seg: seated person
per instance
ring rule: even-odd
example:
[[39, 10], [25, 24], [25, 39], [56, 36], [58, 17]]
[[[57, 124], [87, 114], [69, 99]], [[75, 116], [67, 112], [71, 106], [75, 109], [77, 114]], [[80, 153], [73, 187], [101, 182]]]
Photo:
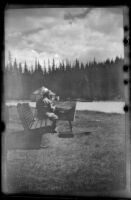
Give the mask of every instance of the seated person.
[[39, 119], [43, 119], [45, 117], [49, 118], [53, 123], [52, 126], [52, 133], [56, 133], [56, 129], [55, 131], [56, 125], [56, 121], [58, 120], [58, 116], [55, 113], [55, 108], [56, 110], [55, 106], [53, 106], [51, 99], [50, 101], [49, 91], [46, 91], [38, 101], [37, 100], [36, 107], [37, 111], [37, 115]]

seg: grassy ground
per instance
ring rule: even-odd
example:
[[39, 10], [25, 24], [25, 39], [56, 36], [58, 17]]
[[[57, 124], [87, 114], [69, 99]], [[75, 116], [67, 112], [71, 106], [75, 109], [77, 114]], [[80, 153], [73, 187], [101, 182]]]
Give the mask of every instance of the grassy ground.
[[[105, 191], [113, 192], [111, 191], [124, 189], [125, 185], [125, 116], [120, 114], [108, 114], [96, 112], [81, 111], [77, 111], [75, 119], [73, 123], [73, 129], [74, 137], [70, 138], [61, 138], [56, 134], [53, 135], [49, 133], [43, 134], [38, 143], [48, 144], [48, 148], [27, 149], [29, 148], [21, 149], [9, 149], [7, 152], [7, 157], [6, 174], [7, 181], [4, 185], [5, 189], [8, 193], [21, 192], [21, 193], [56, 194], [66, 195], [67, 194], [82, 194], [91, 191], [103, 191], [103, 195]], [[58, 121], [58, 131], [63, 133], [69, 131], [68, 123], [63, 121]], [[8, 146], [10, 141], [8, 141], [7, 148]]]

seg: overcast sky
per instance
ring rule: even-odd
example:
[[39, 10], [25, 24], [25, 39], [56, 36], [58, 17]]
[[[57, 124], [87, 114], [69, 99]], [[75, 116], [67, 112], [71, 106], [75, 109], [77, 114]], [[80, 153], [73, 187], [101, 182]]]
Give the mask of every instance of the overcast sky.
[[49, 59], [55, 58], [56, 62], [67, 58], [72, 61], [77, 58], [81, 61], [86, 62], [95, 59], [99, 62], [108, 58], [114, 58], [118, 56], [124, 57], [124, 52], [122, 40], [123, 40], [123, 11], [122, 6], [118, 8], [42, 8], [20, 9], [7, 9], [5, 13], [5, 59], [7, 62], [8, 56], [8, 52], [10, 51], [13, 59], [15, 58], [19, 61], [24, 62], [25, 60], [30, 64], [34, 64], [35, 59], [38, 58], [41, 64]]

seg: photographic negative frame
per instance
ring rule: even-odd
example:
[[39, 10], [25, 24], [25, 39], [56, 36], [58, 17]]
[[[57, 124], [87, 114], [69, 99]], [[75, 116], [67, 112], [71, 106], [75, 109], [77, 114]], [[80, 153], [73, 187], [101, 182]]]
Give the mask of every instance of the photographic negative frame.
[[[122, 80], [123, 88], [124, 89], [124, 102], [125, 107], [124, 107], [125, 117], [122, 121], [116, 119], [117, 114], [114, 114], [115, 116], [112, 116], [112, 119], [108, 118], [106, 127], [110, 120], [114, 119], [117, 121], [118, 120], [118, 124], [117, 125], [118, 130], [114, 129], [113, 130], [115, 135], [117, 131], [121, 130], [125, 130], [123, 141], [125, 141], [125, 145], [124, 145], [125, 151], [116, 153], [117, 147], [111, 146], [114, 150], [112, 154], [110, 154], [109, 158], [113, 160], [110, 160], [111, 162], [107, 161], [106, 163], [106, 159], [108, 156], [106, 153], [109, 151], [109, 147], [108, 146], [109, 144], [104, 143], [104, 139], [101, 138], [104, 137], [104, 135], [99, 135], [100, 128], [102, 125], [104, 126], [101, 118], [104, 120], [104, 116], [100, 117], [99, 116], [99, 110], [98, 113], [96, 112], [96, 116], [94, 117], [89, 107], [91, 107], [91, 103], [87, 110], [89, 112], [83, 111], [84, 114], [82, 114], [79, 117], [77, 109], [79, 110], [78, 107], [80, 107], [80, 103], [78, 103], [83, 101], [81, 104], [83, 105], [83, 110], [86, 109], [84, 104], [87, 101], [89, 103], [90, 101], [101, 101], [101, 96], [99, 100], [99, 93], [97, 97], [93, 96], [94, 93], [97, 93], [97, 89], [93, 90], [93, 87], [98, 87], [90, 84], [91, 82], [89, 82], [90, 87], [92, 88], [90, 89], [91, 92], [89, 97], [86, 97], [87, 99], [85, 100], [85, 97], [82, 96], [82, 99], [80, 95], [78, 95], [78, 98], [76, 94], [73, 93], [75, 91], [72, 89], [71, 93], [68, 93], [68, 88], [73, 85], [68, 84], [70, 82], [67, 79], [69, 76], [68, 74], [65, 81], [65, 83], [63, 83], [63, 87], [61, 91], [60, 90], [57, 91], [58, 86], [55, 86], [55, 83], [51, 85], [46, 83], [50, 90], [52, 90], [53, 87], [53, 92], [60, 92], [64, 90], [66, 91], [66, 87], [67, 86], [67, 92], [66, 95], [61, 98], [61, 93], [59, 93], [60, 99], [62, 99], [61, 106], [65, 106], [66, 107], [70, 106], [68, 105], [70, 101], [73, 106], [74, 101], [77, 102], [76, 107], [77, 108], [75, 113], [74, 129], [74, 133], [77, 133], [72, 139], [67, 138], [67, 139], [59, 138], [57, 137], [57, 135], [50, 135], [46, 137], [42, 141], [45, 141], [45, 143], [47, 143], [47, 147], [49, 145], [49, 147], [47, 149], [37, 150], [37, 152], [39, 152], [39, 155], [42, 158], [44, 163], [44, 158], [42, 157], [43, 154], [45, 155], [48, 150], [50, 152], [50, 154], [48, 152], [46, 156], [48, 157], [52, 153], [51, 149], [54, 148], [54, 153], [58, 147], [60, 148], [61, 145], [60, 141], [64, 142], [62, 143], [64, 148], [64, 144], [66, 140], [70, 142], [73, 141], [75, 137], [78, 140], [78, 137], [81, 142], [79, 142], [76, 144], [83, 142], [81, 145], [83, 145], [83, 149], [85, 148], [85, 151], [88, 149], [89, 154], [94, 144], [95, 149], [94, 154], [91, 154], [93, 157], [89, 156], [90, 159], [88, 160], [91, 161], [92, 164], [88, 164], [86, 166], [88, 170], [88, 167], [91, 168], [92, 170], [90, 171], [87, 170], [89, 172], [87, 174], [85, 173], [87, 176], [90, 174], [92, 175], [92, 178], [90, 178], [90, 181], [87, 181], [89, 183], [86, 185], [86, 180], [84, 180], [84, 175], [83, 175], [83, 180], [81, 176], [81, 180], [79, 176], [79, 169], [82, 168], [82, 165], [79, 166], [78, 162], [76, 165], [74, 164], [74, 167], [71, 167], [71, 165], [73, 165], [73, 162], [70, 161], [69, 163], [68, 159], [71, 159], [71, 156], [69, 158], [65, 156], [63, 152], [63, 159], [61, 154], [61, 160], [60, 161], [56, 159], [56, 163], [54, 164], [54, 168], [51, 168], [52, 171], [55, 170], [56, 163], [59, 164], [59, 167], [56, 168], [56, 171], [61, 169], [62, 170], [61, 164], [63, 162], [63, 168], [67, 172], [65, 173], [67, 176], [64, 177], [63, 179], [58, 175], [58, 177], [56, 177], [48, 184], [48, 176], [47, 176], [47, 181], [45, 181], [45, 185], [47, 184], [49, 189], [46, 190], [44, 192], [40, 192], [44, 190], [41, 187], [38, 187], [38, 190], [36, 190], [36, 193], [41, 195], [46, 195], [49, 196], [51, 193], [52, 195], [63, 195], [77, 196], [78, 197], [82, 196], [83, 198], [84, 196], [120, 197], [121, 198], [130, 197], [130, 125], [129, 126], [130, 114], [130, 93], [129, 93], [130, 86], [129, 86], [130, 75], [129, 74], [130, 59], [129, 59], [129, 9], [128, 6], [122, 6], [123, 9], [123, 32], [124, 32], [124, 36], [121, 42], [121, 45], [123, 41], [124, 57], [124, 64], [121, 69], [123, 73], [121, 76], [124, 78]], [[30, 135], [27, 134], [25, 135], [23, 134], [25, 138], [21, 138], [19, 139], [20, 143], [18, 142], [18, 146], [16, 144], [17, 148], [14, 151], [13, 149], [8, 149], [8, 142], [6, 134], [6, 131], [4, 132], [2, 137], [2, 145], [4, 150], [4, 158], [2, 163], [2, 168], [4, 176], [2, 177], [2, 182], [3, 182], [3, 193], [7, 194], [7, 193], [23, 193], [23, 194], [27, 192], [28, 193], [34, 193], [33, 182], [31, 181], [33, 179], [33, 173], [38, 174], [38, 169], [37, 166], [40, 166], [40, 164], [42, 164], [40, 160], [42, 160], [40, 158], [38, 159], [39, 161], [38, 163], [35, 163], [34, 161], [34, 168], [32, 168], [34, 171], [31, 172], [32, 173], [32, 179], [29, 178], [29, 180], [27, 181], [29, 184], [24, 185], [24, 179], [25, 177], [28, 177], [27, 174], [23, 170], [24, 178], [21, 177], [19, 179], [21, 164], [19, 163], [26, 163], [27, 156], [30, 159], [31, 153], [24, 153], [27, 152], [27, 149], [21, 150], [18, 148], [19, 145], [21, 145], [21, 141], [23, 140], [25, 142], [26, 136], [28, 135], [29, 139], [31, 142]], [[62, 8], [65, 8], [68, 11], [64, 13], [64, 23], [66, 23], [68, 21], [68, 24], [65, 25], [65, 28], [67, 26], [67, 29], [69, 31], [70, 40], [71, 41], [71, 36], [75, 38], [75, 35], [77, 35], [77, 32], [72, 33], [73, 30], [73, 24], [77, 26], [74, 27], [74, 30], [77, 31], [78, 24], [81, 25], [79, 28], [78, 32], [81, 34], [80, 29], [82, 26], [79, 19], [83, 19], [84, 16], [86, 16], [90, 9], [88, 10], [85, 9], [88, 5], [84, 7], [84, 6], [76, 6], [76, 11], [73, 12], [71, 9], [73, 9], [75, 7], [75, 5], [62, 7], [62, 6], [43, 6], [43, 9], [51, 10], [50, 9], [55, 9], [52, 12], [58, 8], [62, 10]], [[115, 184], [115, 178], [114, 179], [114, 189], [110, 187], [107, 190], [104, 189], [106, 184], [103, 187], [102, 189], [100, 188], [99, 180], [103, 181], [103, 183], [109, 182], [110, 185], [110, 177], [109, 180], [107, 179], [108, 176], [106, 177], [107, 180], [104, 180], [104, 175], [100, 176], [99, 173], [101, 169], [101, 174], [105, 164], [105, 170], [107, 165], [107, 170], [109, 166], [113, 168], [109, 168], [114, 170], [114, 172], [107, 172], [106, 175], [112, 174], [112, 177], [119, 177]], [[37, 33], [34, 27], [34, 30], [31, 30], [27, 28], [25, 35], [22, 35], [23, 43], [28, 38], [28, 44], [30, 47], [33, 47], [31, 45], [33, 45], [32, 41], [29, 41], [31, 37], [31, 34], [34, 34], [34, 40], [38, 40], [38, 36], [36, 35]], [[9, 36], [12, 40], [11, 42], [9, 41], [12, 46], [15, 47], [15, 43], [17, 44], [18, 42], [15, 37], [20, 38], [22, 30], [20, 31], [19, 30], [14, 33], [15, 35], [11, 35], [11, 32]], [[90, 125], [87, 126], [86, 124], [85, 127], [83, 128], [84, 131], [83, 132], [79, 129], [78, 122], [83, 116], [87, 115], [87, 121], [86, 123]], [[29, 7], [33, 10], [33, 9], [39, 9], [39, 6], [28, 6], [28, 7], [24, 5], [24, 6], [13, 6], [13, 8], [9, 6], [6, 8], [8, 12], [10, 9], [18, 10], [18, 8], [20, 9], [21, 7], [22, 9], [27, 10]], [[64, 35], [64, 32], [62, 32], [62, 25], [60, 26], [61, 29], [57, 32], [58, 29], [56, 29], [57, 37], [54, 39], [54, 46], [57, 45], [56, 43], [59, 42], [61, 36]], [[108, 138], [108, 136], [105, 140], [108, 141], [107, 138], [109, 139], [110, 145], [112, 140], [112, 145], [115, 145], [115, 141], [117, 141], [116, 144], [119, 144], [117, 142], [119, 141], [122, 147], [122, 139], [118, 137], [117, 139], [112, 136], [113, 138]], [[70, 169], [74, 170], [76, 166], [76, 172], [72, 172], [72, 174], [75, 173], [75, 178], [74, 181], [70, 180], [67, 171]], [[9, 168], [12, 175], [12, 178], [9, 178], [7, 182], [4, 182], [4, 176], [7, 173], [7, 168]], [[14, 134], [15, 136], [13, 136], [12, 129], [14, 133], [14, 129], [11, 128], [11, 133], [9, 133], [10, 142], [11, 141], [15, 141], [16, 137], [18, 137], [18, 134]], [[18, 176], [15, 176], [15, 173], [13, 172], [13, 168], [11, 168], [11, 162], [14, 163], [13, 165], [16, 167], [15, 165], [20, 166], [18, 167]], [[121, 159], [123, 158], [123, 163], [118, 163], [115, 157], [115, 153], [119, 155], [121, 154]], [[122, 187], [115, 189], [117, 184], [119, 185], [117, 181], [123, 180], [123, 184], [126, 184]], [[9, 15], [5, 15], [5, 23], [4, 26], [7, 26], [7, 29], [9, 26], [12, 26], [6, 22], [8, 21]], [[83, 154], [80, 146], [78, 152], [77, 151], [74, 153], [74, 157], [78, 157], [76, 156], [80, 150], [81, 151], [81, 155], [85, 156], [85, 152]], [[52, 46], [49, 48], [47, 42], [45, 46], [43, 46], [41, 48], [47, 48], [47, 52], [53, 49], [51, 49]], [[122, 169], [122, 167], [124, 168], [123, 174], [117, 174], [117, 170], [119, 171], [119, 167]], [[73, 184], [77, 183], [76, 179], [80, 180], [78, 181], [78, 187], [74, 186], [74, 189], [72, 189], [72, 191], [70, 189]], [[21, 182], [21, 186], [19, 186], [20, 189], [16, 189], [18, 185], [15, 182], [14, 180], [18, 180], [16, 182]], [[10, 191], [7, 189], [6, 191], [5, 187], [7, 184], [10, 184], [10, 188], [12, 189]], [[101, 152], [101, 148], [102, 148], [103, 143], [105, 144], [105, 152]], [[103, 10], [104, 8], [107, 9], [107, 12], [110, 6], [108, 7], [98, 7], [97, 5], [96, 8], [99, 9], [102, 8]], [[70, 66], [70, 61], [66, 60], [65, 63], [66, 66]], [[43, 177], [38, 175], [39, 178], [34, 185], [37, 185], [37, 181], [39, 182]], [[97, 27], [99, 31], [99, 24], [98, 24], [98, 28], [94, 21], [94, 26], [96, 26], [92, 28], [92, 30], [95, 29]], [[42, 32], [42, 28], [36, 26], [38, 32]], [[40, 49], [40, 43], [38, 42], [39, 45], [39, 50], [37, 45], [37, 49], [33, 51], [43, 51]], [[102, 80], [104, 80], [104, 76], [106, 73], [104, 73], [104, 70], [102, 70]], [[47, 64], [51, 65], [54, 62], [52, 62], [47, 59]], [[32, 16], [33, 19], [33, 14], [29, 16], [27, 16], [28, 20], [30, 21]], [[10, 108], [10, 113], [13, 113], [13, 108], [14, 105], [12, 105], [12, 108]], [[40, 15], [40, 12], [36, 12], [36, 17], [38, 19], [38, 15]], [[97, 65], [97, 60], [93, 59], [93, 63]], [[102, 85], [102, 89], [104, 90], [104, 86], [106, 91], [106, 84]], [[120, 126], [120, 122], [122, 122], [124, 124], [124, 128]], [[35, 152], [34, 159], [36, 159], [37, 162], [37, 153]], [[7, 58], [13, 59], [11, 58], [13, 56], [10, 54], [10, 57], [8, 53]], [[38, 144], [41, 140], [41, 134], [39, 135]], [[47, 16], [45, 15], [45, 18], [51, 16], [49, 15], [49, 11], [47, 12]], [[30, 164], [27, 162], [27, 165], [25, 167], [27, 170]], [[5, 29], [5, 40], [8, 30]], [[12, 91], [20, 91], [20, 89], [12, 89]], [[87, 142], [86, 145], [84, 146], [84, 137], [86, 138], [85, 141]], [[53, 159], [47, 162], [48, 164], [51, 164], [51, 161], [56, 157], [53, 157]], [[89, 184], [89, 186], [91, 189], [88, 190], [86, 187]], [[49, 26], [48, 23], [46, 22], [46, 25], [44, 23], [43, 24], [48, 27]], [[89, 80], [84, 76], [85, 82]], [[92, 116], [96, 120], [96, 122], [93, 122]], [[125, 176], [125, 178], [121, 179], [119, 176]], [[24, 66], [28, 66], [28, 64], [24, 62]], [[78, 11], [79, 8], [82, 10], [83, 9], [83, 12]], [[93, 159], [96, 159], [98, 161], [95, 163]], [[62, 186], [59, 185], [59, 181], [61, 181]], [[73, 44], [70, 41], [67, 47], [69, 47], [69, 44]], [[104, 101], [106, 101], [106, 95], [102, 98], [105, 98]], [[15, 18], [12, 18], [12, 20], [17, 19], [16, 15]], [[34, 91], [39, 88], [38, 87], [34, 88]], [[17, 30], [17, 26], [19, 25], [16, 23], [16, 30]], [[7, 45], [5, 45], [5, 51], [6, 51]], [[34, 136], [36, 140], [36, 134], [34, 133]], [[98, 172], [97, 172], [97, 166], [99, 166]], [[52, 28], [54, 24], [53, 22], [49, 22], [52, 23]], [[46, 170], [49, 174], [51, 171]], [[78, 64], [78, 61], [76, 61], [76, 66]], [[43, 64], [37, 63], [39, 66]], [[6, 88], [4, 84], [4, 89], [6, 91]], [[5, 114], [5, 111], [2, 112], [3, 115]], [[84, 123], [85, 119], [83, 119], [82, 123]], [[88, 140], [93, 143], [92, 144], [87, 141]], [[5, 141], [7, 142], [7, 146], [5, 145]], [[58, 183], [55, 183], [55, 181], [57, 182], [57, 178], [58, 178]], [[114, 16], [117, 11], [114, 11]], [[110, 22], [107, 20], [107, 25]], [[39, 59], [34, 62], [39, 62]], [[69, 27], [72, 26], [71, 31]], [[109, 38], [108, 33], [105, 32]], [[6, 98], [4, 99], [4, 102], [6, 102]], [[97, 137], [93, 140], [93, 135], [94, 137]], [[95, 164], [97, 163], [97, 165], [95, 169]], [[57, 54], [57, 56], [54, 54], [58, 58], [59, 55]], [[68, 33], [65, 38], [68, 37]], [[100, 39], [101, 36], [97, 36]], [[14, 43], [12, 38], [14, 37]], [[110, 81], [111, 77], [108, 77]], [[18, 127], [17, 126], [15, 131], [17, 130]], [[98, 133], [97, 133], [97, 129], [99, 129]], [[84, 87], [84, 81], [83, 81], [83, 86]], [[110, 87], [113, 88], [112, 84]], [[65, 129], [61, 128], [62, 131]], [[84, 187], [87, 189], [83, 190]], [[29, 188], [28, 191], [26, 190], [27, 188]], [[96, 39], [94, 36], [94, 41]], [[62, 80], [64, 80], [64, 75]], [[13, 92], [13, 97], [15, 93]], [[114, 101], [119, 101], [119, 99]], [[102, 106], [104, 107], [105, 110], [105, 105]], [[88, 133], [84, 135], [83, 133]], [[71, 177], [70, 170], [69, 173]], [[14, 189], [12, 185], [14, 184]], [[22, 187], [26, 189], [21, 189]], [[96, 142], [93, 141], [96, 139]], [[54, 184], [51, 182], [54, 181]], [[41, 10], [42, 6], [40, 6]], [[112, 29], [113, 29], [113, 25], [112, 25]], [[43, 32], [43, 34], [47, 35]], [[94, 31], [94, 35], [96, 34]], [[96, 44], [97, 44], [97, 40], [96, 40]], [[19, 53], [15, 55], [19, 55]], [[15, 59], [13, 63], [15, 63]], [[107, 92], [109, 97], [109, 93]], [[94, 123], [94, 127], [93, 127], [93, 123]], [[104, 147], [103, 147], [103, 151], [104, 151]], [[66, 148], [65, 148], [65, 152], [66, 152]], [[57, 154], [53, 156], [57, 156]], [[68, 180], [66, 181], [68, 176]], [[110, 36], [111, 32], [109, 33]], [[105, 38], [107, 37], [104, 35]], [[93, 9], [95, 6], [93, 6]], [[61, 13], [58, 11], [58, 13]], [[86, 14], [86, 11], [88, 11]], [[117, 20], [117, 18], [114, 19]], [[23, 44], [23, 46], [26, 44]], [[22, 48], [22, 46], [19, 47]], [[84, 46], [81, 47], [84, 48]], [[78, 52], [78, 55], [80, 52]], [[74, 58], [76, 55], [76, 52]], [[52, 56], [51, 59], [53, 59]], [[5, 73], [3, 69], [3, 72]], [[93, 73], [89, 75], [92, 75]], [[78, 83], [78, 86], [80, 82]], [[25, 88], [26, 86], [23, 86]], [[3, 96], [5, 95], [5, 92]], [[65, 101], [67, 104], [65, 104]], [[82, 134], [85, 136], [82, 136]], [[35, 143], [32, 144], [35, 145]], [[103, 155], [103, 158], [101, 157]], [[17, 164], [15, 164], [15, 161]], [[79, 169], [77, 169], [79, 166]], [[79, 184], [82, 184], [81, 186]], [[92, 186], [90, 186], [90, 183]], [[24, 193], [23, 190], [25, 190]], [[107, 14], [105, 11], [104, 12]], [[58, 25], [59, 25], [59, 20]], [[9, 89], [10, 92], [11, 90]], [[106, 129], [102, 130], [103, 131]], [[10, 147], [11, 145], [9, 144]], [[19, 152], [21, 151], [22, 153]], [[65, 165], [66, 167], [64, 168]], [[98, 186], [97, 181], [98, 181]], [[51, 19], [49, 19], [51, 21]], [[24, 29], [24, 25], [23, 26]], [[94, 56], [93, 53], [92, 54]], [[29, 83], [27, 85], [29, 85]], [[19, 123], [17, 123], [19, 125]], [[123, 138], [123, 136], [121, 136]], [[29, 152], [31, 152], [31, 150]], [[34, 150], [32, 152], [36, 150]], [[40, 168], [42, 170], [41, 167]], [[111, 182], [113, 184], [113, 182]], [[59, 188], [61, 188], [61, 190]]]

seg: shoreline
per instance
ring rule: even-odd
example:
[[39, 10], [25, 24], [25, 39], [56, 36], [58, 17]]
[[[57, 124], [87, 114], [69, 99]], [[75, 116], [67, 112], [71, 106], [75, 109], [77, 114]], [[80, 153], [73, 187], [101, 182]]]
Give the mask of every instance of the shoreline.
[[[98, 101], [88, 102], [76, 101], [76, 110], [81, 111], [94, 111], [108, 113], [113, 113], [124, 114], [124, 112], [123, 108], [125, 104], [125, 102], [119, 101], [120, 102], [112, 101]], [[11, 100], [13, 101], [7, 101], [6, 104], [8, 106], [17, 106], [18, 103], [29, 103], [32, 108], [35, 108], [36, 106], [36, 102], [32, 102], [28, 100], [29, 101], [17, 101]], [[65, 101], [61, 102], [61, 101], [56, 103], [59, 104], [57, 105], [65, 103], [65, 107], [64, 105], [65, 108], [66, 104], [69, 106], [71, 102], [69, 101]]]

